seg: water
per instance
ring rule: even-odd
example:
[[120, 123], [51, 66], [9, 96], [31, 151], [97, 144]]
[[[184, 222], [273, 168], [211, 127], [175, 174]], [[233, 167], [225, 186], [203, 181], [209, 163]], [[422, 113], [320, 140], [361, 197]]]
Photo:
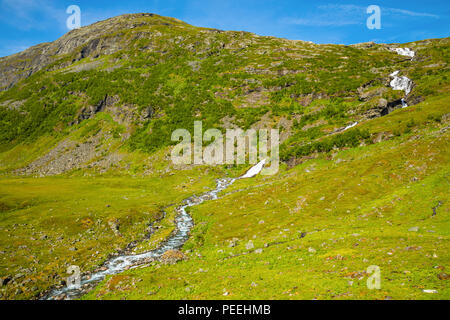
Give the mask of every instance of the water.
[[408, 107], [408, 105], [404, 99], [402, 97], [401, 101], [402, 105], [402, 108], [404, 108]]
[[412, 50], [408, 48], [391, 48], [390, 50], [395, 52], [399, 54], [400, 55], [407, 56], [411, 58], [413, 58], [415, 56], [415, 52]]
[[393, 78], [390, 83], [390, 85], [393, 90], [401, 90], [405, 92], [405, 96], [408, 96], [410, 92], [411, 92], [413, 87], [413, 83], [411, 79], [410, 79], [405, 76], [398, 76], [399, 72], [400, 71], [396, 71], [389, 76]]
[[[161, 246], [154, 250], [134, 255], [124, 254], [109, 259], [104, 264], [101, 271], [95, 272], [87, 276], [82, 277], [79, 287], [69, 286], [62, 288], [53, 290], [42, 298], [47, 300], [62, 299], [72, 299], [77, 298], [84, 294], [107, 276], [120, 273], [130, 268], [134, 268], [160, 257], [167, 251], [181, 248], [188, 239], [193, 223], [192, 217], [186, 212], [186, 208], [198, 205], [208, 200], [213, 200], [218, 199], [218, 194], [234, 183], [237, 179], [229, 179], [225, 178], [216, 180], [216, 188], [199, 196], [193, 196], [184, 200], [181, 205], [177, 209], [178, 214], [175, 220], [176, 230]], [[260, 172], [265, 161], [264, 160], [259, 163], [247, 171], [247, 173], [238, 179], [247, 178], [255, 175]]]

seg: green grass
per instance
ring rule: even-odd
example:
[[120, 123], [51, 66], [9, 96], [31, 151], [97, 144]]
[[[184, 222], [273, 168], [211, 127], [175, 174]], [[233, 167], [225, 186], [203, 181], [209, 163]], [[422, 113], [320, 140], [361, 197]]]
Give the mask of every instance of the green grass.
[[[279, 175], [238, 181], [219, 200], [207, 202], [190, 210], [196, 224], [190, 239], [184, 248], [190, 259], [170, 266], [157, 264], [152, 267], [128, 271], [108, 278], [94, 291], [83, 298], [88, 299], [385, 299], [449, 299], [450, 293], [446, 280], [439, 280], [438, 274], [448, 271], [450, 228], [448, 197], [449, 172], [448, 133], [441, 133], [438, 129], [419, 128], [409, 135], [365, 147], [358, 147], [335, 153], [332, 158], [323, 157], [306, 162], [290, 170], [283, 170]], [[369, 290], [366, 285], [368, 276], [365, 272], [371, 264], [381, 267], [381, 290]], [[434, 217], [432, 209], [439, 201], [443, 203]], [[248, 250], [245, 245], [252, 239], [255, 249]], [[437, 294], [423, 293], [424, 289], [438, 290]], [[234, 247], [228, 246], [233, 239], [238, 239]], [[419, 232], [407, 231], [417, 226]]]
[[[423, 299], [450, 299], [448, 285], [437, 274], [448, 273], [449, 250], [448, 189], [449, 155], [448, 137], [449, 91], [449, 38], [421, 41], [405, 44], [417, 53], [412, 62], [388, 50], [384, 44], [361, 49], [357, 46], [323, 45], [258, 36], [244, 32], [222, 32], [191, 26], [173, 18], [133, 16], [116, 17], [114, 32], [99, 30], [101, 40], [114, 39], [121, 51], [78, 60], [84, 44], [65, 55], [55, 56], [51, 64], [0, 94], [0, 277], [16, 277], [10, 284], [0, 287], [0, 299], [29, 299], [65, 278], [67, 265], [80, 265], [82, 272], [95, 269], [112, 253], [138, 239], [137, 253], [157, 247], [174, 229], [175, 208], [185, 198], [214, 187], [214, 178], [240, 176], [247, 166], [177, 167], [170, 163], [171, 132], [182, 127], [192, 132], [194, 121], [203, 121], [203, 129], [217, 128], [223, 131], [233, 125], [248, 129], [281, 124], [288, 136], [280, 148], [283, 161], [278, 175], [236, 181], [220, 198], [190, 209], [196, 225], [183, 249], [190, 259], [169, 266], [155, 263], [151, 267], [127, 271], [110, 277], [83, 299]], [[16, 176], [16, 169], [26, 167], [66, 140], [80, 146], [99, 134], [98, 155], [58, 176], [38, 178], [39, 170], [28, 176]], [[404, 95], [385, 86], [390, 74], [397, 69], [415, 82], [411, 97], [422, 102], [379, 118], [364, 121], [366, 112], [379, 105], [381, 97], [391, 103]], [[128, 123], [119, 123], [112, 109], [74, 125], [82, 109], [98, 105], [106, 95], [117, 98], [118, 111], [133, 110]], [[367, 290], [365, 270], [372, 264], [381, 267], [382, 289]], [[110, 166], [94, 165], [113, 153], [122, 157]], [[148, 224], [156, 221], [160, 227], [150, 239], [144, 240]], [[75, 72], [71, 69], [97, 60], [99, 68]], [[358, 127], [334, 135], [335, 130], [358, 120]], [[140, 120], [140, 112], [150, 107], [154, 112], [152, 119]], [[118, 223], [121, 236], [115, 235], [108, 224], [112, 221]], [[430, 209], [442, 201], [435, 217]], [[29, 56], [27, 61], [5, 61], [9, 65], [33, 60]], [[423, 289], [438, 290], [436, 294], [424, 294]], [[245, 249], [251, 239], [255, 249]], [[418, 232], [407, 231], [412, 227], [420, 227]], [[167, 214], [161, 221], [163, 208]], [[65, 153], [77, 150], [72, 146]]]
[[[134, 240], [144, 239], [150, 223], [162, 218], [162, 209], [180, 202], [185, 198], [195, 193], [204, 192], [204, 188], [214, 187], [214, 172], [204, 176], [201, 169], [192, 169], [172, 175], [141, 178], [123, 177], [98, 177], [94, 179], [81, 177], [11, 178], [2, 178], [0, 182], [0, 208], [1, 250], [0, 273], [1, 277], [23, 274], [14, 284], [1, 288], [3, 298], [13, 298], [17, 299], [30, 298], [64, 279], [67, 265], [78, 265], [83, 272], [91, 270], [102, 263], [109, 254], [123, 248]], [[119, 226], [120, 236], [116, 236], [108, 223], [114, 220]], [[161, 223], [170, 225], [172, 216], [168, 215]]]

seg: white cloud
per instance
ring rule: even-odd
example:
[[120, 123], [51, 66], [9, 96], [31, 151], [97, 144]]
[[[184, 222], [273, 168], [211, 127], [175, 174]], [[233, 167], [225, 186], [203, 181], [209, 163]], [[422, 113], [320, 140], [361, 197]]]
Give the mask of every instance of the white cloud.
[[335, 17], [335, 18], [327, 16], [320, 15], [315, 17], [309, 18], [285, 18], [280, 21], [283, 23], [295, 25], [312, 26], [324, 27], [322, 26], [339, 26], [354, 25], [363, 24], [362, 22], [355, 19], [342, 19]]
[[[367, 16], [366, 11], [367, 7], [358, 5], [348, 4], [343, 5], [331, 4], [323, 5], [317, 6], [318, 11], [314, 13], [311, 13], [303, 17], [290, 17], [281, 19], [281, 22], [285, 24], [320, 27], [329, 26], [344, 26], [365, 24]], [[439, 19], [438, 15], [401, 9], [385, 7], [381, 7], [381, 11], [382, 15], [389, 15], [398, 17], [401, 16], [413, 17], [432, 18]]]
[[382, 13], [383, 11], [389, 14], [397, 14], [410, 16], [415, 17], [426, 17], [438, 19], [441, 18], [437, 15], [428, 13], [416, 12], [411, 11], [402, 9], [390, 8], [382, 8]]
[[[393, 15], [393, 14], [410, 16], [415, 17], [422, 17], [439, 18], [439, 16], [434, 14], [427, 13], [421, 12], [416, 12], [408, 10], [395, 8], [385, 7], [381, 6], [381, 10], [383, 14]], [[339, 10], [343, 12], [352, 13], [359, 13], [364, 12], [368, 7], [350, 4], [344, 5], [327, 4], [329, 5], [324, 5], [318, 6], [318, 9], [325, 10]]]

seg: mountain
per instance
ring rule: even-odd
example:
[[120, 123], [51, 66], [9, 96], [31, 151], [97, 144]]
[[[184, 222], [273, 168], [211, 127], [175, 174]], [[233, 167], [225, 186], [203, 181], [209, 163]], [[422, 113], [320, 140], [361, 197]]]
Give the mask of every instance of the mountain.
[[[281, 169], [277, 175], [238, 180], [218, 199], [189, 209], [196, 225], [182, 251], [187, 260], [171, 265], [153, 261], [148, 267], [112, 276], [88, 294], [87, 298], [339, 298], [387, 298], [408, 299], [432, 297], [421, 289], [437, 290], [437, 298], [449, 298], [444, 266], [449, 257], [448, 190], [449, 38], [424, 40], [405, 44], [381, 44], [329, 45], [259, 36], [251, 33], [194, 27], [179, 20], [146, 13], [123, 15], [73, 30], [54, 42], [41, 44], [0, 60], [0, 207], [2, 299], [41, 297], [50, 287], [63, 286], [68, 265], [79, 265], [84, 273], [93, 271], [119, 251], [140, 252], [156, 247], [174, 232], [178, 205], [186, 198], [214, 188], [216, 178], [241, 176], [249, 166], [176, 166], [170, 160], [171, 132], [182, 127], [194, 133], [194, 121], [203, 121], [203, 129], [255, 128], [277, 128], [280, 132]], [[368, 290], [365, 286], [368, 265], [380, 265], [384, 278], [382, 290]]]

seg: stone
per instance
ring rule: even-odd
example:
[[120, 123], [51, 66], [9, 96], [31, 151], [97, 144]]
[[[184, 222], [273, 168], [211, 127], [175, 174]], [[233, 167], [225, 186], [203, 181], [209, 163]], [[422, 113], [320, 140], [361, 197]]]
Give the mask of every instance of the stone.
[[10, 276], [5, 276], [7, 277], [0, 278], [0, 287], [6, 286], [12, 279], [12, 277]]
[[121, 237], [122, 236], [120, 232], [119, 231], [119, 224], [117, 220], [112, 220], [108, 221], [108, 224], [113, 232], [114, 232], [115, 236]]
[[144, 108], [141, 113], [141, 120], [147, 120], [152, 118], [154, 114], [154, 110], [151, 106], [147, 106], [149, 107]]
[[381, 97], [378, 101], [378, 107], [381, 108], [386, 108], [388, 104], [388, 101], [386, 99], [382, 98]]
[[308, 252], [312, 253], [316, 253], [316, 249], [315, 249], [311, 247], [309, 247], [308, 250]]
[[161, 256], [160, 261], [165, 264], [173, 264], [186, 259], [186, 256], [181, 251], [177, 250], [168, 250]]
[[444, 273], [440, 273], [439, 275], [438, 273], [438, 278], [441, 280], [448, 280], [450, 277], [448, 274]]
[[415, 226], [416, 227], [412, 227], [408, 229], [408, 231], [413, 232], [418, 232], [419, 231], [419, 227]]
[[246, 249], [249, 250], [253, 249], [254, 247], [253, 241], [251, 239], [246, 245]]
[[438, 291], [433, 289], [424, 289], [423, 292], [426, 293], [435, 294], [433, 293], [438, 293]]

